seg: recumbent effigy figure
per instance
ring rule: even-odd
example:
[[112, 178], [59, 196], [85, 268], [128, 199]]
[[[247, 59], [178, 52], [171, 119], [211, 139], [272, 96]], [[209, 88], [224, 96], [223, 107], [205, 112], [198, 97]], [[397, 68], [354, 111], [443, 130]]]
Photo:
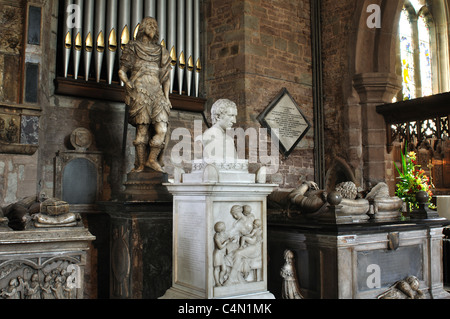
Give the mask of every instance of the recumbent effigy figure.
[[154, 18], [146, 17], [141, 22], [136, 38], [126, 45], [120, 60], [119, 78], [124, 82], [126, 91], [125, 103], [129, 106], [128, 117], [128, 122], [136, 128], [136, 137], [133, 142], [136, 152], [136, 158], [134, 172], [141, 172], [147, 167], [162, 173], [162, 159], [163, 151], [167, 143], [169, 126], [169, 119], [171, 104], [169, 99], [170, 83], [171, 59], [169, 53], [159, 42], [158, 24]]
[[413, 276], [408, 276], [406, 279], [398, 281], [385, 292], [376, 297], [379, 299], [426, 299], [425, 295], [420, 289], [420, 283], [417, 277]]

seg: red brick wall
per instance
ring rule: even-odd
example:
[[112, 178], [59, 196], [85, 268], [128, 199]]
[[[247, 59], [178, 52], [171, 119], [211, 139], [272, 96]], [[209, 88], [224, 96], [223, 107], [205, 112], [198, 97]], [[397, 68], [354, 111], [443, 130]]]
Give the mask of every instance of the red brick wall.
[[[275, 98], [282, 88], [286, 87], [309, 121], [313, 123], [312, 77], [311, 62], [310, 13], [309, 1], [291, 1], [287, 0], [271, 1], [252, 1], [211, 0], [206, 2], [205, 13], [208, 44], [206, 60], [206, 78], [205, 85], [209, 107], [216, 99], [225, 98], [233, 100], [238, 106], [238, 126], [245, 128], [250, 127], [260, 127], [257, 117], [270, 103]], [[311, 129], [292, 154], [285, 161], [280, 155], [280, 170], [269, 178], [278, 184], [282, 187], [296, 187], [300, 180], [314, 180], [313, 155], [313, 129]]]

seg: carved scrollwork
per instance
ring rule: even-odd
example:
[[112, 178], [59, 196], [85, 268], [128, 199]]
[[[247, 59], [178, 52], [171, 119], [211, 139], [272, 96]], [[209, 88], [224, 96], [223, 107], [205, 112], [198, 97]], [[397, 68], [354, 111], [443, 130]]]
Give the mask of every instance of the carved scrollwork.
[[[215, 161], [212, 163], [217, 169], [222, 170], [228, 170], [247, 171], [248, 169], [248, 162], [246, 161], [239, 161], [230, 163], [226, 162]], [[193, 162], [192, 167], [192, 171], [202, 171], [211, 163], [203, 162]]]

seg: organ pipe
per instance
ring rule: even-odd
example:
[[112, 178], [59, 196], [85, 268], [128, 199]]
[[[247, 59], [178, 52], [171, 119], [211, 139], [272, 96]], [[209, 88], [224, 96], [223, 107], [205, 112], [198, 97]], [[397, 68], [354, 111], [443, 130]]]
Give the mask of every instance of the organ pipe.
[[176, 0], [168, 0], [168, 19], [167, 24], [168, 22], [167, 41], [167, 48], [169, 51], [172, 61], [172, 69], [170, 75], [170, 93], [173, 93], [173, 87], [175, 76], [176, 69], [175, 67], [177, 63], [176, 46]]
[[156, 18], [156, 0], [145, 0], [145, 9], [144, 14], [145, 16], [149, 16], [155, 18]]
[[112, 84], [112, 79], [114, 68], [114, 62], [118, 45], [117, 40], [117, 0], [108, 0], [107, 10], [106, 25], [106, 31], [108, 35], [106, 55], [107, 79], [108, 84]]
[[84, 46], [85, 50], [84, 51], [85, 75], [85, 80], [88, 81], [89, 77], [92, 55], [94, 44], [93, 40], [94, 26], [94, 0], [85, 0], [84, 23], [83, 29], [84, 37], [84, 42], [85, 40]]
[[177, 17], [177, 41], [178, 71], [178, 81], [179, 93], [181, 96], [183, 89], [184, 71], [186, 63], [185, 58], [184, 48], [185, 42], [185, 0], [178, 0]]
[[67, 11], [69, 10], [69, 6], [73, 4], [73, 0], [65, 0], [65, 7], [63, 27], [63, 44], [64, 42], [63, 51], [64, 74], [65, 79], [66, 77], [67, 79], [68, 72], [69, 62], [71, 54], [72, 44], [72, 36], [73, 28], [72, 28], [70, 23], [69, 22], [69, 14], [72, 14], [71, 13]]
[[[129, 43], [130, 39], [130, 0], [120, 0], [119, 7], [118, 28], [119, 32], [119, 59], [122, 54], [124, 47]], [[123, 87], [124, 83], [120, 80], [120, 82]]]
[[139, 28], [140, 22], [142, 21], [143, 17], [143, 0], [134, 0], [133, 2], [131, 14], [131, 23], [132, 29], [133, 39], [136, 39], [137, 32]]
[[201, 67], [201, 63], [200, 58], [201, 54], [200, 47], [201, 42], [200, 35], [200, 1], [194, 1], [194, 55], [194, 59], [196, 64], [195, 81], [195, 97], [199, 97], [199, 87]]
[[95, 13], [95, 59], [96, 81], [100, 83], [101, 71], [102, 67], [105, 48], [105, 20], [106, 4], [106, 0], [95, 0], [95, 6], [96, 4]]
[[[169, 51], [172, 62], [170, 93], [178, 83], [178, 91], [180, 95], [184, 94], [198, 97], [200, 77], [202, 68], [201, 62], [200, 13], [200, 0], [64, 0], [65, 8], [62, 40], [64, 45], [62, 49], [64, 77], [68, 76], [69, 72], [73, 72], [74, 78], [77, 79], [82, 62], [84, 67], [85, 80], [88, 81], [92, 65], [95, 73], [96, 81], [106, 80], [107, 84], [112, 84], [113, 75], [116, 71], [117, 61], [120, 57], [124, 48], [136, 35], [143, 18], [147, 16], [155, 17], [158, 23], [160, 37], [159, 42]], [[69, 71], [69, 66], [74, 68]], [[102, 77], [106, 74], [106, 79]]]
[[166, 0], [158, 0], [157, 20], [159, 29], [159, 33], [160, 37], [159, 40], [161, 44], [165, 47], [166, 47], [167, 35], [167, 27], [166, 29], [167, 21], [166, 17], [167, 15], [167, 5]]
[[81, 57], [81, 52], [83, 47], [82, 26], [81, 22], [82, 18], [83, 7], [84, 1], [82, 0], [75, 0], [74, 5], [78, 6], [74, 13], [75, 21], [73, 32], [73, 56], [74, 74], [74, 78], [77, 79], [80, 65]]
[[186, 76], [187, 76], [186, 84], [187, 90], [186, 92], [188, 96], [191, 95], [192, 75], [194, 69], [193, 54], [193, 48], [194, 42], [193, 35], [194, 37], [193, 30], [193, 0], [186, 0], [186, 49], [187, 65], [187, 69], [186, 67], [187, 72]]

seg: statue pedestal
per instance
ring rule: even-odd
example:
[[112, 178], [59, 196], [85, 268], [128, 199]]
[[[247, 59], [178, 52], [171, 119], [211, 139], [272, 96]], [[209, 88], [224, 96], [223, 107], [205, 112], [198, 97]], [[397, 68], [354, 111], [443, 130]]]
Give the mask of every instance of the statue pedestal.
[[[264, 299], [275, 298], [267, 289], [267, 258], [266, 197], [278, 185], [249, 183], [222, 183], [216, 182], [165, 184], [173, 196], [173, 271], [172, 286], [161, 299], [222, 299], [251, 298]], [[243, 214], [244, 208], [247, 215]], [[252, 235], [256, 240], [251, 240]]]
[[172, 233], [172, 202], [167, 202], [136, 201], [132, 202], [105, 202], [100, 204], [110, 217], [111, 230], [110, 245], [110, 261], [111, 265], [110, 282], [110, 299], [155, 299], [163, 294], [171, 285], [171, 270], [172, 247], [171, 243]]
[[141, 172], [131, 172], [127, 174], [127, 180], [124, 184], [126, 188], [125, 193], [125, 200], [128, 201], [172, 201], [172, 196], [164, 185], [162, 184], [168, 182], [168, 174], [159, 172], [147, 168]]

